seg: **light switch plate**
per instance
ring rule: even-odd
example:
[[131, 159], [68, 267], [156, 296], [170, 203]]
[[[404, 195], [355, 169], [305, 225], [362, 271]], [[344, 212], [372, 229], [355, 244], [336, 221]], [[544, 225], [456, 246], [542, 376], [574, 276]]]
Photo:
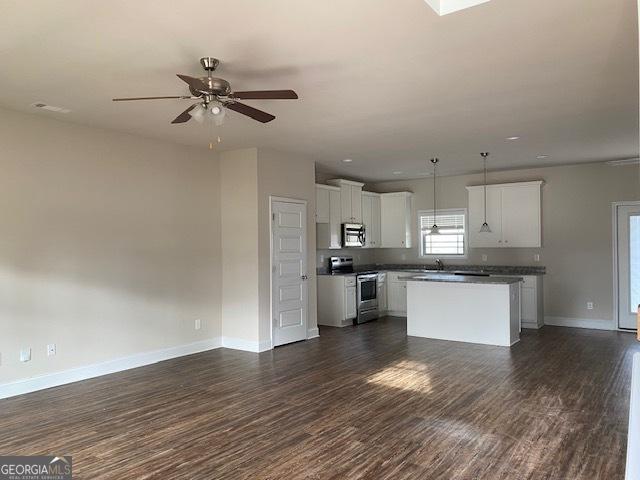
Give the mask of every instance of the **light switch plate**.
[[593, 310], [594, 308], [594, 303], [592, 302], [587, 302], [587, 309], [589, 310]]
[[20, 350], [20, 361], [23, 362], [27, 362], [31, 360], [31, 348], [29, 347], [30, 348], [25, 348]]
[[47, 347], [47, 356], [51, 356], [56, 355], [56, 344], [48, 344]]
[[482, 260], [483, 262], [487, 262], [488, 260], [488, 255], [484, 254], [482, 256]]

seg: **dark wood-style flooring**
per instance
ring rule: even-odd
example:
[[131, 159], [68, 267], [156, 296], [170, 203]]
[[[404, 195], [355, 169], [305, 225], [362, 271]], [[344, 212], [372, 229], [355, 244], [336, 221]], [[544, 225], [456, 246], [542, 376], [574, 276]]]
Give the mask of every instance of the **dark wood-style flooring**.
[[624, 475], [631, 361], [631, 354], [640, 350], [632, 334], [546, 327], [538, 332], [526, 331], [521, 342], [510, 349], [405, 337], [405, 321], [389, 318], [346, 329], [321, 328], [321, 338], [286, 346], [260, 355], [221, 349], [0, 401], [0, 454], [72, 454], [75, 478], [92, 479], [361, 479], [622, 479]]

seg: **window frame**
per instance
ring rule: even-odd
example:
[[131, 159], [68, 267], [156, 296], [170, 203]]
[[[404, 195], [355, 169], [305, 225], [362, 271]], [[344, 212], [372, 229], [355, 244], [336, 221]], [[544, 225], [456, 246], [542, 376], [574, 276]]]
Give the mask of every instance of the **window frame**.
[[449, 209], [437, 209], [437, 215], [446, 214], [464, 214], [464, 226], [465, 232], [463, 236], [463, 253], [459, 255], [445, 254], [427, 254], [423, 252], [423, 244], [421, 224], [421, 219], [423, 216], [434, 215], [434, 209], [424, 210], [419, 210], [417, 213], [417, 217], [419, 258], [440, 259], [468, 259], [469, 227], [469, 221], [467, 208], [451, 208]]

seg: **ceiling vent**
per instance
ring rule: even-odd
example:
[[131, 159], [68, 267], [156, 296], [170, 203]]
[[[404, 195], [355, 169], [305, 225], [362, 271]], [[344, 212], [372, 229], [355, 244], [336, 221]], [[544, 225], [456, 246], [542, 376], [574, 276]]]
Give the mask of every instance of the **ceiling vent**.
[[425, 0], [437, 14], [441, 16], [472, 7], [491, 1], [489, 0]]
[[30, 105], [33, 107], [59, 113], [68, 113], [71, 111], [68, 109], [49, 105], [42, 102], [37, 102]]

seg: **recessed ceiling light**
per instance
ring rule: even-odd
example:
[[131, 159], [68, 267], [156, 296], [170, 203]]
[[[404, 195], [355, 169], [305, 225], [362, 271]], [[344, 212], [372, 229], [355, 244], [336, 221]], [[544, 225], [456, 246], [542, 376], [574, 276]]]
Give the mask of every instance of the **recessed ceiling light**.
[[343, 159], [342, 162], [345, 163], [349, 163], [353, 162], [353, 160], [349, 158], [345, 159]]
[[518, 140], [522, 137], [518, 136], [513, 136], [511, 137], [507, 137], [506, 140], [513, 141]]
[[540, 159], [544, 159], [549, 158], [549, 155], [539, 155], [535, 158]]
[[491, 0], [425, 0], [437, 14], [441, 16], [461, 10], [476, 6], [481, 4], [486, 3]]
[[404, 173], [401, 171], [395, 171], [394, 170], [393, 175], [400, 175]]

